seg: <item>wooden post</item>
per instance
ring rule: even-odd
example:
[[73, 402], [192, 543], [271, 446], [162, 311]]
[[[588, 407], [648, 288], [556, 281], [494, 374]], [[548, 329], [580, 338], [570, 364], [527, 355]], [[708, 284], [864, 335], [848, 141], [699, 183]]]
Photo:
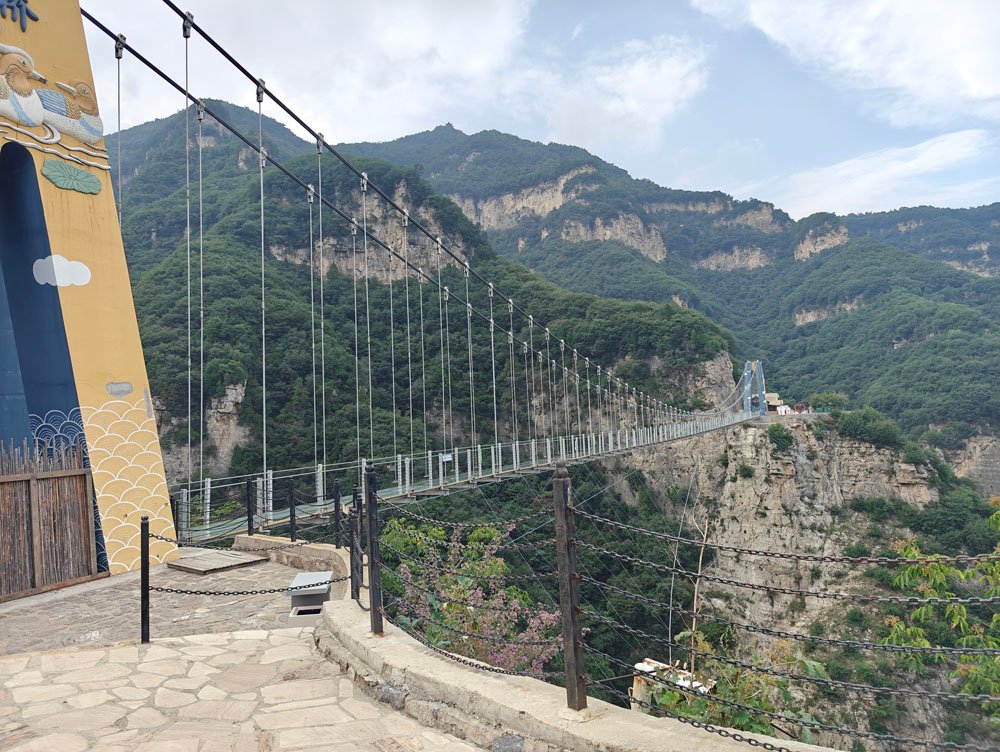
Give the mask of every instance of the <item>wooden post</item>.
[[379, 524], [377, 504], [376, 472], [374, 464], [370, 463], [366, 469], [366, 507], [368, 526], [368, 561], [370, 614], [371, 630], [374, 635], [379, 636], [383, 634], [382, 594], [381, 585], [381, 566], [379, 544]]
[[568, 708], [580, 710], [587, 708], [586, 683], [579, 601], [579, 576], [577, 572], [575, 526], [571, 496], [571, 481], [564, 462], [559, 462], [553, 477], [553, 494], [558, 571], [559, 594], [563, 628], [564, 665]]
[[44, 573], [43, 550], [43, 541], [41, 523], [40, 499], [38, 489], [38, 480], [36, 476], [32, 475], [29, 480], [29, 501], [31, 520], [31, 532], [33, 567], [33, 575], [32, 588], [40, 588], [47, 584]]
[[141, 518], [140, 533], [140, 547], [141, 571], [140, 594], [141, 628], [141, 643], [146, 644], [150, 643], [149, 601], [149, 517], [144, 514]]

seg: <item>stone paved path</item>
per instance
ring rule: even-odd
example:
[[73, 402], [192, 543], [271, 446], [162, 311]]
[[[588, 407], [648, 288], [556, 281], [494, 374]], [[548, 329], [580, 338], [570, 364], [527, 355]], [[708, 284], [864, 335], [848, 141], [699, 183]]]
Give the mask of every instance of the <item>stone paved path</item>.
[[[137, 640], [139, 633], [139, 572], [133, 572], [49, 593], [0, 604], [0, 655], [51, 649], [78, 644], [107, 645], [126, 640]], [[152, 592], [151, 597], [151, 634], [153, 638], [245, 629], [274, 629], [286, 626], [290, 602], [287, 594], [217, 597], [178, 595]], [[244, 590], [286, 587], [299, 571], [270, 561], [248, 567], [206, 575], [185, 573], [159, 565], [150, 571], [151, 586], [204, 590]], [[334, 583], [330, 597], [337, 599], [343, 597], [344, 583]]]
[[160, 639], [147, 646], [130, 645], [99, 649], [84, 647], [53, 652], [0, 657], [0, 751], [5, 752], [81, 752], [92, 748], [104, 752], [284, 752], [289, 751], [466, 752], [478, 749], [453, 737], [425, 728], [404, 715], [366, 697], [335, 666], [314, 652], [311, 629], [288, 628], [273, 630], [251, 630]]

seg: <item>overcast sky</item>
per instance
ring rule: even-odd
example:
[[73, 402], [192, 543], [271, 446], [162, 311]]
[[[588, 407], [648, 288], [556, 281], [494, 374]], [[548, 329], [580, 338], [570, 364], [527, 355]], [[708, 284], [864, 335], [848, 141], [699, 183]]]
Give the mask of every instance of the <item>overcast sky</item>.
[[[202, 26], [332, 142], [387, 140], [449, 122], [467, 133], [493, 128], [530, 139], [579, 145], [639, 176], [673, 188], [715, 190], [772, 201], [797, 218], [818, 211], [852, 212], [890, 209], [905, 205], [974, 206], [1000, 200], [1000, 0], [624, 0], [509, 0], [376, 0], [275, 2], [260, 0], [180, 0]], [[165, 70], [183, 81], [184, 61], [180, 21], [158, 0], [81, 0], [87, 8]], [[195, 36], [190, 44], [190, 88], [194, 94], [255, 107], [254, 88]], [[122, 125], [126, 127], [180, 110], [181, 98], [127, 57], [123, 62]], [[117, 128], [114, 45], [86, 23], [103, 115], [109, 132]], [[265, 104], [266, 115], [281, 116]]]

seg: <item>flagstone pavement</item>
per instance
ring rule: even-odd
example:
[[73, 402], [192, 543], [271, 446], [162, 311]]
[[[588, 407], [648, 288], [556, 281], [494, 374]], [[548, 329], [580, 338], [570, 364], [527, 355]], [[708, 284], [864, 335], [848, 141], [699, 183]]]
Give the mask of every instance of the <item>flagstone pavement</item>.
[[[127, 640], [138, 640], [140, 625], [140, 580], [138, 571], [0, 604], [0, 655], [82, 645], [104, 646]], [[151, 636], [155, 638], [249, 629], [277, 629], [287, 626], [290, 599], [287, 593], [228, 596], [209, 596], [151, 592]], [[286, 588], [300, 570], [269, 561], [247, 567], [204, 575], [187, 573], [160, 565], [150, 568], [150, 586], [213, 591], [240, 591]], [[331, 585], [331, 599], [342, 598], [347, 587], [344, 582]]]
[[81, 752], [92, 748], [104, 752], [274, 752], [297, 751], [458, 752], [479, 749], [458, 739], [423, 727], [403, 714], [364, 696], [347, 677], [315, 651], [312, 628], [286, 628], [269, 630], [249, 630], [156, 639], [151, 645], [126, 644], [102, 649], [80, 647], [49, 652], [0, 656], [0, 751], [5, 752]]

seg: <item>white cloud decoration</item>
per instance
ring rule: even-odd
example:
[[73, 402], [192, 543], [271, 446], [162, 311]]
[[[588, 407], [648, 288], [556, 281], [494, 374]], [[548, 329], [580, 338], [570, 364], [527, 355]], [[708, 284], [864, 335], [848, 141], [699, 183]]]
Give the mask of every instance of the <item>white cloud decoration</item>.
[[41, 285], [63, 286], [83, 286], [89, 283], [92, 275], [89, 267], [82, 262], [70, 260], [61, 255], [56, 254], [35, 261], [32, 268], [33, 275], [37, 283]]

